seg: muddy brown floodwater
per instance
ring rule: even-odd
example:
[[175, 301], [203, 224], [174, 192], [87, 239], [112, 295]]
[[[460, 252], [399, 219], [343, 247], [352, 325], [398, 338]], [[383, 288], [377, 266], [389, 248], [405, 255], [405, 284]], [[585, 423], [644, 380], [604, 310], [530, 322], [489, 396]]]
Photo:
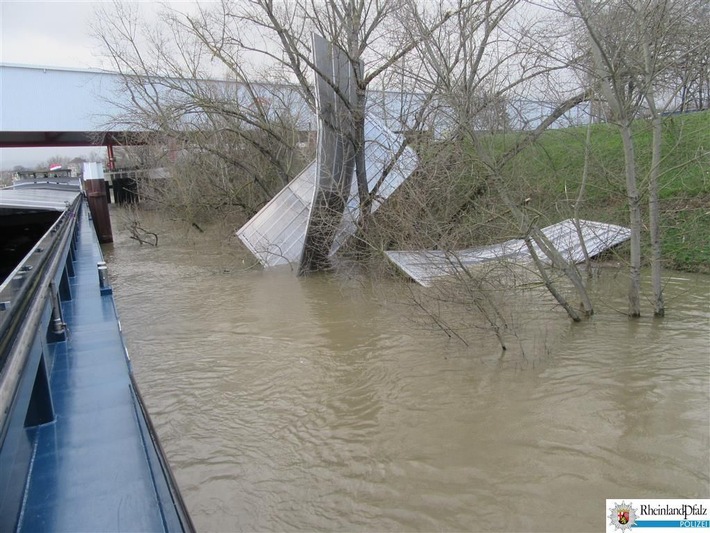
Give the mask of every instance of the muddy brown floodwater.
[[402, 284], [384, 276], [374, 281], [355, 275], [297, 277], [288, 269], [269, 271], [244, 268], [251, 260], [241, 247], [211, 231], [181, 229], [161, 234], [160, 247], [138, 246], [114, 218], [115, 244], [105, 250], [126, 341], [141, 389], [198, 531], [603, 531], [606, 520], [605, 498], [707, 498], [710, 494], [710, 277], [677, 273], [666, 273], [667, 318], [631, 320], [614, 310], [625, 308], [623, 275], [612, 269], [592, 281], [598, 313], [583, 325], [572, 325], [558, 309], [542, 305], [517, 333], [539, 348], [519, 361], [503, 360], [490, 332], [473, 333], [468, 347], [412, 320], [413, 310]]

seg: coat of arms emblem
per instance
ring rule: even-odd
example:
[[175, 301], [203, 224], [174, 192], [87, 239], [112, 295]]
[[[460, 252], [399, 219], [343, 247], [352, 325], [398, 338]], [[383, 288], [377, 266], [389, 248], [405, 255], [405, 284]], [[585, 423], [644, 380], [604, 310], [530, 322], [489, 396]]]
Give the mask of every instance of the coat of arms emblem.
[[632, 526], [634, 526], [636, 522], [636, 513], [631, 504], [623, 501], [619, 504], [616, 504], [613, 508], [609, 509], [610, 513], [608, 517], [610, 520], [610, 525], [614, 526], [616, 530], [622, 530], [620, 531], [630, 530]]

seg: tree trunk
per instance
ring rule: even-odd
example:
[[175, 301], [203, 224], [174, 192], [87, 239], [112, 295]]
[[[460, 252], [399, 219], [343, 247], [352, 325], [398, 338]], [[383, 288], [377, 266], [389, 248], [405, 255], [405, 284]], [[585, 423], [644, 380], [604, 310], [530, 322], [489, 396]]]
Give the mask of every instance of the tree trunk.
[[[648, 182], [649, 204], [649, 224], [651, 247], [651, 256], [650, 260], [653, 296], [654, 316], [661, 317], [665, 314], [662, 281], [662, 260], [660, 226], [660, 211], [658, 193], [658, 183], [660, 172], [663, 126], [661, 116], [656, 106], [656, 100], [654, 86], [654, 75], [658, 69], [658, 65], [652, 51], [652, 43], [647, 40], [643, 40], [643, 51], [646, 83], [645, 98], [650, 110], [652, 119], [652, 156]], [[641, 13], [646, 6], [641, 4]]]
[[641, 258], [640, 238], [642, 222], [640, 200], [637, 183], [634, 145], [631, 132], [631, 126], [628, 121], [624, 121], [619, 125], [622, 138], [625, 161], [626, 182], [631, 234], [630, 241], [630, 275], [628, 299], [629, 305], [629, 316], [638, 318], [641, 314], [640, 307], [640, 280]]
[[665, 313], [662, 280], [662, 257], [660, 227], [660, 210], [658, 194], [658, 180], [660, 172], [662, 129], [662, 120], [659, 114], [653, 109], [653, 118], [652, 161], [648, 187], [649, 191], [649, 218], [651, 249], [651, 271], [653, 294], [654, 316], [663, 317]]
[[364, 129], [365, 109], [365, 91], [358, 86], [356, 101], [356, 108], [353, 113], [354, 123], [354, 133], [355, 137], [354, 141], [355, 151], [355, 171], [356, 177], [360, 211], [359, 226], [360, 232], [365, 231], [368, 225], [371, 214], [371, 203], [366, 165], [365, 150], [365, 133]]
[[560, 269], [574, 286], [581, 300], [581, 304], [584, 311], [585, 316], [589, 317], [594, 314], [594, 309], [583, 281], [576, 266], [570, 261], [566, 260], [538, 227], [534, 224], [530, 229], [530, 233], [531, 237], [551, 262], [554, 267]]
[[[592, 304], [583, 282], [575, 266], [566, 261], [555, 247], [545, 236], [536, 224], [530, 222], [526, 213], [517, 206], [510, 198], [502, 183], [501, 177], [494, 172], [491, 177], [499, 197], [503, 203], [520, 223], [520, 229], [524, 233], [526, 244], [530, 247], [531, 238], [555, 267], [562, 271], [572, 284], [581, 299], [584, 312], [587, 317], [592, 316], [594, 312]], [[550, 292], [565, 309], [574, 321], [580, 321], [579, 314], [567, 303], [562, 295], [555, 288], [551, 280], [544, 270], [544, 266], [533, 250], [531, 254], [542, 278]]]
[[533, 246], [531, 237], [527, 235], [524, 240], [526, 245], [547, 289], [561, 306], [564, 308], [570, 318], [575, 322], [580, 322], [581, 318], [577, 312], [557, 290], [547, 273]]

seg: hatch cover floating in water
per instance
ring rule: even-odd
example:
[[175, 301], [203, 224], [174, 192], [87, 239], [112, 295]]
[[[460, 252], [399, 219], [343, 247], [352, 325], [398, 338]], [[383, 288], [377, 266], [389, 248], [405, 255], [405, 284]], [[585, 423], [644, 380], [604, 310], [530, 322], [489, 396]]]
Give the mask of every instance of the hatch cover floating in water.
[[[349, 110], [353, 104], [355, 95], [355, 78], [346, 53], [319, 36], [313, 35], [314, 62], [318, 68], [315, 78], [317, 91], [318, 125], [318, 157], [282, 190], [238, 231], [237, 235], [264, 266], [301, 263], [300, 270], [305, 271], [316, 269], [338, 250], [347, 239], [356, 232], [360, 209], [357, 180], [353, 178], [355, 156], [351, 141], [353, 126]], [[407, 146], [395, 161], [395, 156], [404, 142], [403, 136], [391, 132], [372, 117], [366, 115], [364, 154], [369, 193], [376, 192], [370, 208], [373, 213], [416, 168], [417, 158], [413, 150]], [[308, 254], [304, 254], [304, 247], [308, 248]], [[339, 89], [337, 96], [334, 87]]]
[[[315, 160], [309, 165], [254, 216], [237, 231], [237, 235], [264, 266], [274, 266], [292, 263], [298, 264], [301, 258], [315, 191], [317, 169]], [[402, 137], [387, 130], [371, 117], [365, 119], [365, 152], [368, 184], [371, 191], [403, 141]], [[416, 168], [417, 158], [412, 148], [406, 148], [384, 180], [372, 205], [372, 213], [378, 208]], [[359, 210], [356, 180], [353, 179], [349, 198], [331, 249], [332, 256], [348, 238], [355, 233]]]
[[[428, 250], [412, 251], [389, 251], [385, 254], [406, 274], [419, 284], [429, 286], [437, 279], [453, 275], [475, 265], [493, 261], [524, 262], [532, 259], [523, 239], [513, 239], [500, 244], [478, 247], [455, 251]], [[566, 260], [579, 263], [584, 261], [583, 240], [590, 258], [630, 238], [631, 232], [629, 228], [592, 221], [579, 220], [582, 237], [581, 242], [573, 220], [568, 219], [542, 229], [543, 233]], [[534, 245], [536, 253], [542, 260], [546, 256]]]

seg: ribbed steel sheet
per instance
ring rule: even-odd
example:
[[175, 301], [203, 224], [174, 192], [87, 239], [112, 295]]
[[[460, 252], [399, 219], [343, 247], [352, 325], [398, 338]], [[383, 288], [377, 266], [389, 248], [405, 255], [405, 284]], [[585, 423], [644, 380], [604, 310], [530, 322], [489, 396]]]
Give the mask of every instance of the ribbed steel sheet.
[[35, 189], [26, 187], [11, 189], [0, 189], [0, 209], [46, 210], [58, 211], [63, 212], [68, 205], [72, 204], [80, 192], [77, 187], [72, 190], [63, 190]]
[[[261, 210], [237, 231], [237, 235], [264, 266], [276, 266], [300, 261], [309, 218], [315, 192], [317, 164], [313, 162], [281, 191]], [[365, 125], [365, 152], [370, 192], [376, 186], [384, 169], [390, 162], [403, 141], [402, 137], [386, 130], [378, 121], [369, 116]], [[372, 206], [373, 213], [416, 168], [417, 158], [413, 150], [406, 148], [381, 184], [376, 200]], [[353, 180], [349, 199], [331, 250], [332, 256], [355, 231], [359, 212], [359, 204], [356, 181]]]
[[[402, 136], [394, 133], [385, 128], [378, 120], [371, 117], [365, 122], [365, 132], [366, 144], [365, 148], [368, 185], [371, 193], [382, 175], [383, 169], [392, 162], [393, 157], [403, 142]], [[396, 161], [389, 173], [380, 185], [371, 207], [371, 212], [375, 212], [415, 170], [419, 160], [411, 148], [407, 147]], [[356, 230], [360, 212], [356, 180], [353, 180], [349, 199], [345, 209], [344, 215], [331, 248], [331, 255], [335, 253]]]
[[351, 188], [355, 165], [355, 147], [353, 142], [355, 131], [352, 111], [356, 105], [356, 74], [346, 52], [315, 33], [313, 42], [316, 106], [318, 111], [317, 186], [310, 213], [299, 269], [300, 273], [319, 270], [328, 265], [328, 257], [335, 233], [341, 221]]
[[[385, 254], [401, 270], [419, 284], [429, 286], [439, 279], [456, 274], [480, 264], [492, 261], [523, 262], [532, 260], [525, 242], [521, 239], [513, 239], [500, 244], [455, 251], [431, 250], [407, 251], [389, 251]], [[578, 263], [585, 260], [582, 241], [586, 247], [589, 257], [593, 257], [606, 250], [630, 238], [631, 231], [627, 228], [615, 225], [585, 220], [579, 220], [582, 237], [580, 240], [574, 220], [568, 219], [541, 230], [566, 260]], [[537, 254], [544, 262], [546, 258], [540, 249], [534, 245]]]
[[264, 266], [276, 266], [300, 261], [308, 222], [308, 218], [315, 188], [316, 174], [316, 163], [312, 162], [265, 206], [241, 228], [237, 231], [237, 235]]

